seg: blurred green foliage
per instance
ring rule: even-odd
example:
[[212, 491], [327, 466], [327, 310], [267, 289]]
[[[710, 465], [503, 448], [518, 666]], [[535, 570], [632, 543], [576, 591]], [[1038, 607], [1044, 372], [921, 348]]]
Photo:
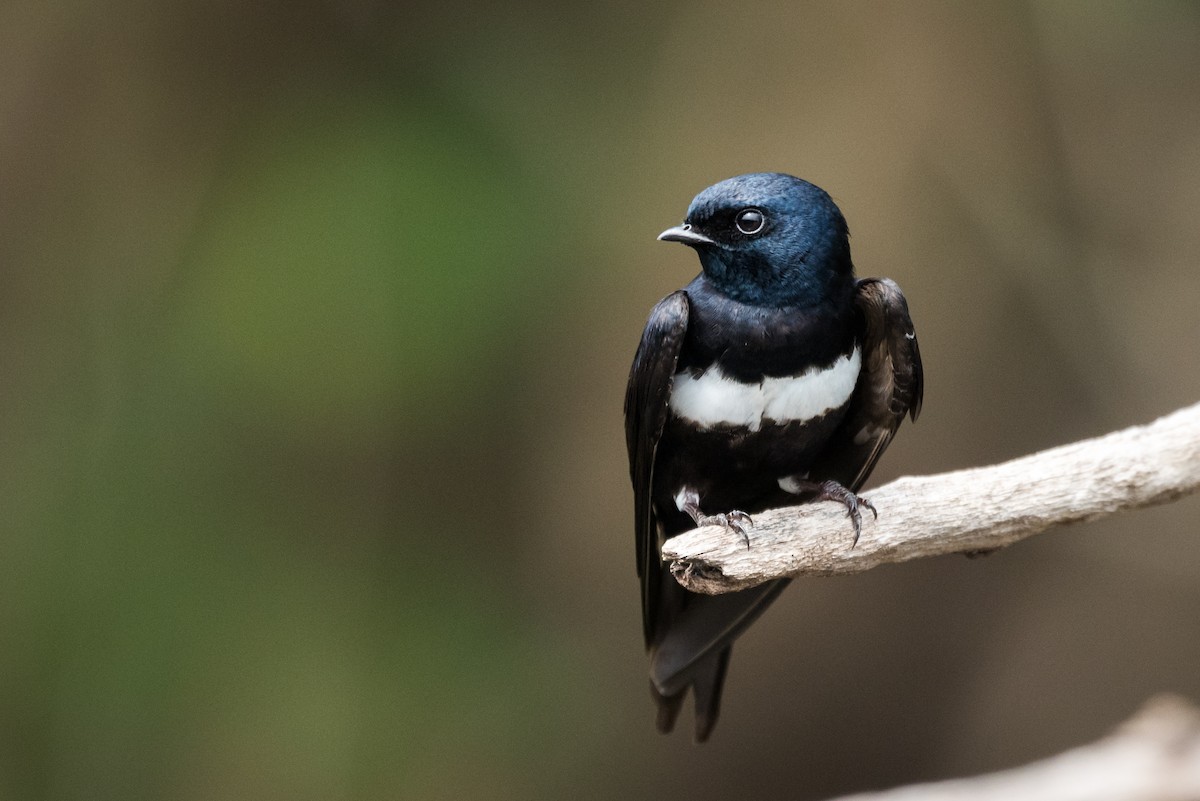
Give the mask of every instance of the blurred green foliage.
[[423, 416], [435, 408], [450, 416], [463, 413], [471, 398], [472, 375], [486, 370], [504, 348], [499, 335], [515, 320], [521, 290], [539, 265], [537, 230], [526, 225], [531, 216], [530, 188], [482, 142], [448, 120], [365, 93], [364, 97], [300, 98], [253, 121], [250, 135], [229, 158], [232, 163], [182, 264], [189, 291], [174, 334], [204, 383], [217, 382], [285, 417], [286, 425], [301, 426], [323, 419], [341, 420], [353, 430], [378, 425], [382, 416]]
[[[537, 697], [558, 675], [538, 666], [536, 643], [506, 586], [480, 579], [469, 549], [431, 531], [475, 530], [485, 509], [447, 506], [397, 465], [430, 450], [476, 464], [461, 473], [468, 482], [488, 458], [463, 441], [481, 400], [498, 392], [510, 346], [503, 335], [525, 316], [518, 303], [545, 247], [530, 219], [531, 190], [508, 155], [453, 115], [342, 75], [282, 93], [235, 121], [217, 153], [201, 153], [212, 165], [171, 253], [119, 252], [122, 233], [102, 230], [95, 220], [122, 226], [171, 215], [152, 181], [113, 212], [99, 187], [63, 187], [55, 202], [80, 197], [84, 220], [57, 219], [41, 228], [82, 238], [49, 285], [21, 271], [38, 305], [18, 311], [8, 326], [33, 340], [9, 393], [23, 401], [8, 435], [10, 552], [6, 564], [4, 796], [9, 797], [376, 797], [401, 787], [421, 798], [484, 792], [494, 766], [530, 757], [530, 747], [510, 737], [513, 721], [556, 717]], [[437, 756], [450, 748], [473, 755], [450, 793]], [[485, 487], [473, 496], [485, 504], [496, 494]]]

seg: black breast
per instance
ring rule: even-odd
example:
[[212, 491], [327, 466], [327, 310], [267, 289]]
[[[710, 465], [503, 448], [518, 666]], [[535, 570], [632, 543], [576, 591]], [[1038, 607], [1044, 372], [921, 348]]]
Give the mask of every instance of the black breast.
[[795, 375], [813, 366], [826, 367], [839, 357], [849, 353], [855, 344], [855, 314], [852, 296], [834, 299], [814, 307], [758, 307], [732, 300], [713, 288], [701, 274], [686, 287], [690, 305], [689, 325], [679, 362], [679, 369], [702, 370], [717, 362], [725, 375], [748, 383], [764, 378]]

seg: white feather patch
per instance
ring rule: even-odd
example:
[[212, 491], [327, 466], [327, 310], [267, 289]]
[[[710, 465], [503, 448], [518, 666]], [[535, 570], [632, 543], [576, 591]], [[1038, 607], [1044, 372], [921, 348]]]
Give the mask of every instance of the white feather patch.
[[679, 511], [683, 511], [686, 504], [689, 488], [685, 486], [678, 491], [674, 497], [674, 501]]
[[809, 473], [804, 473], [796, 476], [790, 476], [779, 478], [777, 482], [780, 488], [786, 492], [793, 494], [799, 494], [807, 488], [802, 484], [807, 478]]
[[796, 376], [767, 378], [760, 382], [744, 383], [727, 377], [716, 364], [697, 377], [686, 371], [675, 376], [669, 406], [675, 415], [705, 428], [727, 425], [758, 431], [765, 422], [782, 423], [808, 421], [842, 405], [850, 398], [857, 381], [861, 365], [861, 353], [856, 347], [851, 354], [837, 358], [832, 365], [823, 369], [811, 368]]

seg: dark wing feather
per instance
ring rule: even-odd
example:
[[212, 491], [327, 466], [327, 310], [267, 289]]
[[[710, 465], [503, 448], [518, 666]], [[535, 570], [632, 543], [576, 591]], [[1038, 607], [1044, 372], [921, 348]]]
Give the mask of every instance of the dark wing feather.
[[923, 373], [916, 335], [904, 296], [896, 283], [887, 278], [869, 278], [858, 281], [855, 301], [860, 320], [862, 368], [846, 417], [810, 475], [836, 480], [856, 492], [865, 482], [906, 415], [915, 421], [920, 411], [923, 397]]
[[686, 293], [681, 290], [669, 295], [657, 304], [651, 312], [630, 372], [624, 407], [627, 442], [634, 495], [637, 572], [641, 579], [644, 632], [647, 644], [651, 642], [662, 572], [659, 568], [657, 524], [652, 505], [652, 491], [655, 454], [669, 412], [668, 408], [671, 386], [687, 329], [689, 306]]

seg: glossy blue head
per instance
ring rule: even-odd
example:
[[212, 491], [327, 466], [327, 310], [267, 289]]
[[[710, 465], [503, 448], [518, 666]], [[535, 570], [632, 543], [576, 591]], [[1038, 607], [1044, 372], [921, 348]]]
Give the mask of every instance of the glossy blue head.
[[658, 239], [685, 243], [697, 251], [706, 277], [717, 289], [737, 301], [760, 306], [811, 306], [840, 299], [852, 292], [854, 283], [847, 226], [839, 209], [823, 189], [793, 176], [777, 173], [754, 173], [725, 180], [704, 190], [691, 202], [684, 225], [665, 230]]

